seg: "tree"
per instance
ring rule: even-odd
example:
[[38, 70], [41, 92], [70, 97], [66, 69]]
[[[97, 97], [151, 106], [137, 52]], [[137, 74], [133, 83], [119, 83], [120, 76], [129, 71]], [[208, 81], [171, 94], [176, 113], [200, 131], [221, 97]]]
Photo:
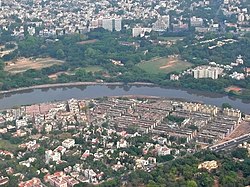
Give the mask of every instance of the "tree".
[[203, 174], [199, 175], [197, 181], [199, 182], [199, 186], [205, 187], [209, 187], [213, 186], [214, 182], [213, 176], [212, 178], [208, 173], [201, 173]]
[[62, 49], [58, 49], [56, 53], [56, 58], [60, 59], [64, 59], [65, 55], [64, 51]]
[[232, 156], [240, 159], [244, 159], [248, 157], [248, 150], [245, 148], [237, 148], [232, 152]]
[[229, 174], [224, 176], [222, 175], [220, 178], [220, 183], [222, 186], [231, 187], [235, 187], [239, 186], [240, 182], [237, 177], [237, 174], [234, 172], [230, 172]]
[[198, 187], [197, 183], [193, 180], [189, 180], [188, 182], [187, 180], [187, 187]]

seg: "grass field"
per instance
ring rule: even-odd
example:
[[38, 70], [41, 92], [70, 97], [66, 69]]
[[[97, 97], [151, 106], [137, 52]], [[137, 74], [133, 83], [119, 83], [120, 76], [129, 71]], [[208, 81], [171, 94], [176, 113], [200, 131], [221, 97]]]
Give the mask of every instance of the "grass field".
[[105, 69], [100, 66], [87, 66], [89, 67], [79, 68], [76, 69], [82, 69], [86, 71], [86, 72], [90, 72], [95, 73], [95, 72], [104, 71], [104, 70]]
[[90, 66], [85, 68], [84, 67], [85, 71], [89, 72], [93, 72], [93, 73], [105, 70], [100, 66]]
[[64, 63], [64, 61], [58, 60], [51, 58], [39, 58], [35, 59], [27, 58], [20, 58], [13, 61], [6, 62], [5, 71], [15, 74], [16, 73], [24, 72], [30, 69], [36, 69], [38, 70], [43, 68], [52, 66], [53, 65], [60, 64]]
[[1, 149], [4, 150], [11, 151], [11, 152], [15, 151], [18, 147], [19, 146], [10, 143], [9, 141], [5, 140], [0, 140], [0, 151]]
[[167, 73], [176, 72], [180, 72], [192, 66], [192, 64], [191, 63], [180, 60], [178, 57], [165, 57], [163, 58], [155, 58], [149, 61], [145, 61], [138, 64], [139, 67], [149, 73], [155, 74], [160, 73]]

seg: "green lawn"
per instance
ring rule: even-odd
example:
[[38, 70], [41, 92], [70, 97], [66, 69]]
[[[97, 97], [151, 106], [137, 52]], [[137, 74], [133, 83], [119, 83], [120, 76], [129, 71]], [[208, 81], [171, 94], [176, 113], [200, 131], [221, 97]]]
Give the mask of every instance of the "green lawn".
[[100, 66], [87, 66], [89, 67], [81, 68], [82, 69], [83, 69], [87, 72], [92, 72], [93, 73], [101, 71], [105, 71], [103, 70], [105, 69]]
[[4, 150], [11, 151], [11, 152], [15, 151], [18, 147], [17, 145], [13, 144], [12, 145], [9, 141], [5, 140], [0, 140], [0, 151], [1, 149]]
[[149, 61], [144, 61], [138, 64], [138, 68], [139, 67], [147, 72], [152, 74], [163, 73], [179, 72], [183, 71], [183, 70], [187, 69], [192, 66], [192, 64], [181, 60], [178, 58], [170, 58], [164, 57], [162, 58], [155, 58]]

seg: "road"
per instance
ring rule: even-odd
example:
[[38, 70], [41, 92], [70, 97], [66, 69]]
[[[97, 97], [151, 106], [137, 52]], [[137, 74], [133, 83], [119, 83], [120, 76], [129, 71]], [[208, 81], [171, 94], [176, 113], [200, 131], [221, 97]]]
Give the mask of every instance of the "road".
[[241, 136], [228, 141], [209, 147], [211, 148], [209, 149], [216, 152], [230, 149], [237, 146], [242, 143], [246, 141], [250, 140], [250, 133], [246, 134]]

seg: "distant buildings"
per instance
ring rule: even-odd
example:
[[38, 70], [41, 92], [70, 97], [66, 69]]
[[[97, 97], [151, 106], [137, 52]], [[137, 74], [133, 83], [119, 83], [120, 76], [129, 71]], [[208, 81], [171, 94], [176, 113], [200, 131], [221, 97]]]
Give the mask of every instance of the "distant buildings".
[[185, 31], [189, 29], [189, 25], [186, 23], [181, 22], [183, 21], [178, 21], [178, 23], [176, 23], [172, 24], [173, 30], [175, 32], [180, 32]]
[[1, 176], [0, 179], [0, 186], [2, 186], [8, 183], [9, 182], [9, 178], [7, 177]]
[[75, 146], [75, 140], [73, 139], [67, 139], [62, 142], [62, 146], [68, 149], [69, 149], [74, 146]]
[[243, 60], [241, 55], [239, 55], [236, 60], [236, 61], [231, 63], [231, 66], [236, 66], [244, 64], [244, 60]]
[[41, 181], [40, 179], [36, 178], [31, 178], [33, 179], [24, 182], [20, 182], [18, 185], [18, 187], [43, 187], [44, 186]]
[[230, 77], [237, 80], [244, 80], [245, 78], [245, 74], [243, 73], [234, 72], [228, 76]]
[[219, 77], [223, 72], [223, 68], [216, 67], [206, 66], [199, 66], [193, 69], [193, 76], [195, 79], [206, 78], [218, 79]]
[[170, 24], [170, 16], [168, 15], [163, 16], [159, 17], [157, 21], [153, 24], [152, 30], [154, 31], [158, 31], [162, 32], [160, 31], [165, 31], [169, 28]]
[[190, 22], [190, 26], [193, 27], [201, 27], [203, 24], [203, 20], [204, 19], [200, 18], [193, 16], [192, 18], [191, 16]]
[[133, 28], [132, 31], [132, 36], [135, 37], [141, 36], [140, 37], [146, 36], [145, 35], [146, 33], [150, 33], [152, 30], [152, 28], [148, 28], [136, 27], [137, 28]]
[[99, 28], [103, 28], [107, 30], [112, 32], [115, 31], [121, 31], [122, 27], [122, 19], [120, 18], [98, 18], [100, 19], [91, 21], [90, 25], [90, 29]]
[[180, 76], [179, 78], [179, 75], [173, 74], [170, 75], [170, 80], [174, 80], [175, 81], [179, 80]]
[[245, 16], [244, 13], [239, 13], [237, 17], [239, 22], [243, 22], [245, 20]]
[[63, 172], [57, 172], [51, 175], [49, 175], [49, 174], [44, 177], [44, 181], [50, 184], [51, 186], [56, 187], [72, 187], [77, 184], [79, 184], [79, 182], [77, 180], [70, 176], [68, 176]]
[[51, 161], [55, 161], [56, 162], [61, 160], [61, 154], [59, 152], [50, 150], [46, 150], [48, 151], [45, 151], [45, 162], [48, 163]]
[[213, 169], [219, 168], [218, 167], [217, 161], [213, 160], [214, 161], [206, 161], [200, 164], [199, 163], [198, 169], [205, 169], [209, 171]]

